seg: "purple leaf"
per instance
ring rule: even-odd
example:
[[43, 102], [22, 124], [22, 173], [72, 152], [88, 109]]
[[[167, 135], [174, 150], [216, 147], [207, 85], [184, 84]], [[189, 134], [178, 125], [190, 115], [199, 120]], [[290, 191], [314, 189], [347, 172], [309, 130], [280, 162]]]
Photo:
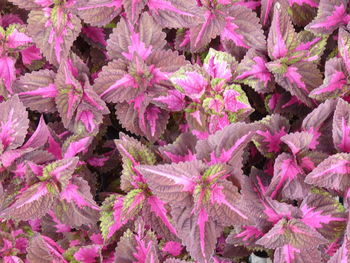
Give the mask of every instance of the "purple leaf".
[[189, 29], [190, 48], [192, 52], [200, 51], [206, 45], [213, 39], [222, 31], [225, 26], [226, 21], [222, 11], [211, 8], [207, 8], [201, 7], [203, 8], [201, 14], [203, 18], [204, 22], [196, 26]]
[[115, 29], [114, 29], [107, 42], [107, 53], [111, 59], [117, 59], [119, 58], [127, 60], [132, 60], [135, 53], [144, 60], [155, 50], [159, 50], [163, 48], [166, 44], [165, 37], [166, 36], [159, 24], [155, 23], [150, 15], [144, 13], [141, 17], [139, 22], [137, 25], [133, 25], [128, 21], [122, 18]]
[[213, 255], [217, 239], [222, 229], [220, 225], [215, 223], [215, 221], [209, 220], [205, 210], [201, 210], [198, 215], [194, 215], [191, 211], [191, 207], [174, 207], [172, 210], [172, 215], [178, 234], [181, 239], [187, 250], [194, 259], [203, 262], [208, 262], [209, 258]]
[[220, 38], [224, 41], [228, 41], [229, 40], [234, 42], [235, 46], [247, 48], [247, 49], [252, 48], [263, 51], [266, 49], [266, 42], [265, 37], [258, 18], [255, 13], [251, 10], [243, 6], [233, 6], [228, 9], [227, 15], [225, 17], [225, 26], [220, 34]]
[[151, 212], [155, 214], [169, 230], [170, 232], [176, 236], [177, 234], [176, 230], [170, 222], [167, 215], [167, 211], [165, 207], [165, 203], [163, 202], [155, 196], [152, 196], [148, 198], [147, 201], [150, 207]]
[[70, 49], [81, 30], [81, 23], [78, 17], [76, 16], [60, 6], [56, 6], [52, 9], [48, 8], [44, 10], [34, 10], [30, 12], [28, 20], [28, 30], [29, 34], [33, 39], [38, 48], [41, 50], [49, 62], [55, 65], [60, 65], [61, 61], [68, 57]]
[[4, 259], [4, 263], [23, 263], [23, 262], [19, 257], [15, 256], [5, 256]]
[[65, 260], [63, 256], [64, 251], [62, 247], [55, 242], [55, 241], [48, 237], [43, 235], [36, 234], [31, 238], [29, 248], [28, 246], [27, 253], [28, 251], [27, 260], [30, 262], [37, 263], [35, 262], [50, 263], [54, 262], [61, 263], [67, 263], [69, 262]]
[[276, 60], [287, 56], [298, 44], [297, 35], [287, 13], [281, 6], [279, 3], [276, 3], [274, 9], [274, 13], [272, 22], [267, 41], [269, 58]]
[[49, 164], [45, 166], [42, 174], [40, 179], [43, 180], [52, 179], [56, 182], [58, 182], [64, 187], [68, 184], [71, 177], [75, 170], [79, 160], [77, 157], [73, 157], [75, 158], [69, 158], [56, 161]]
[[288, 0], [289, 5], [292, 6], [294, 4], [296, 4], [300, 6], [307, 5], [311, 6], [312, 7], [318, 7], [318, 4], [319, 0]]
[[311, 142], [313, 142], [313, 134], [305, 131], [301, 132], [290, 133], [284, 136], [281, 139], [284, 143], [288, 145], [289, 148], [292, 152], [294, 156], [296, 156], [304, 151], [308, 150], [309, 149], [315, 149], [315, 145]]
[[167, 203], [180, 205], [181, 204], [185, 204], [188, 202], [187, 197], [193, 193], [195, 185], [194, 177], [200, 176], [200, 173], [205, 167], [203, 163], [199, 161], [188, 162], [175, 164], [167, 164], [154, 166], [142, 165], [136, 168], [145, 178], [148, 185], [152, 192], [163, 201]]
[[243, 60], [239, 64], [236, 71], [237, 76], [235, 78], [236, 80], [252, 87], [256, 92], [261, 93], [267, 93], [271, 92], [274, 87], [273, 79], [272, 75], [268, 70], [266, 66], [267, 61], [265, 57], [259, 52], [253, 49], [249, 49]]
[[340, 190], [343, 191], [347, 190], [350, 185], [349, 177], [350, 169], [350, 155], [345, 153], [341, 153], [329, 156], [326, 160], [322, 161], [311, 173], [309, 173], [305, 179], [306, 183], [315, 185], [320, 187], [324, 187], [328, 189]]
[[[2, 28], [7, 28], [9, 25], [14, 24], [18, 24], [23, 25], [24, 23], [23, 21], [18, 14], [4, 14], [0, 19], [0, 26], [4, 27]], [[15, 1], [17, 0], [13, 0]], [[26, 2], [28, 2], [27, 0]]]
[[22, 147], [22, 149], [29, 148], [38, 148], [44, 146], [48, 141], [51, 136], [50, 132], [44, 120], [43, 116], [41, 116], [39, 122], [39, 123], [35, 131]]
[[[16, 198], [15, 202], [7, 208], [1, 211], [0, 216], [4, 218], [10, 217], [14, 219], [21, 220], [28, 220], [33, 219], [40, 218], [46, 214], [51, 208], [53, 204], [54, 200], [54, 194], [48, 190], [53, 186], [45, 182], [41, 182], [33, 185], [21, 192]], [[55, 192], [58, 189], [53, 188]]]
[[64, 151], [64, 159], [71, 158], [82, 152], [85, 153], [88, 149], [91, 143], [91, 137], [85, 137], [71, 141]]
[[243, 175], [242, 168], [242, 155], [245, 148], [252, 138], [254, 130], [257, 128], [255, 125], [242, 123], [235, 123], [230, 125], [210, 136], [205, 140], [201, 140], [196, 144], [197, 159], [202, 160], [209, 164], [226, 163], [231, 164], [235, 175], [239, 177]]
[[349, 32], [342, 28], [339, 29], [338, 40], [338, 47], [340, 56], [343, 58], [343, 61], [346, 67], [347, 71], [343, 70], [346, 75], [350, 73], [350, 53], [349, 55], [350, 50], [348, 46], [349, 46], [350, 40], [350, 36]]
[[334, 239], [343, 232], [345, 228], [346, 216], [345, 210], [343, 206], [331, 195], [327, 192], [320, 190], [315, 189], [304, 199], [300, 206], [300, 208], [303, 214], [301, 221], [307, 225], [315, 229], [319, 232], [325, 237], [330, 240]]
[[272, 15], [270, 14], [274, 4], [275, 0], [261, 0], [261, 10], [260, 19], [263, 26], [266, 26], [270, 16]]
[[173, 144], [169, 144], [161, 147], [159, 149], [164, 159], [172, 161], [170, 162], [176, 163], [196, 160], [195, 151], [195, 147], [197, 142], [197, 138], [193, 135], [190, 133], [183, 133], [175, 140]]
[[84, 22], [88, 23], [95, 26], [103, 26], [107, 24], [112, 20], [120, 13], [122, 5], [122, 0], [85, 0], [83, 1], [79, 1], [76, 6], [78, 11], [79, 16], [84, 20]]
[[129, 229], [125, 231], [123, 235], [117, 245], [115, 252], [115, 262], [140, 262], [159, 263], [157, 252], [157, 240], [155, 234], [149, 230], [147, 233], [144, 228], [143, 223], [140, 223], [141, 220], [136, 222], [135, 227], [135, 233]]
[[314, 248], [308, 249], [299, 249], [292, 246], [294, 245], [285, 245], [282, 247], [280, 247], [275, 250], [274, 257], [275, 263], [282, 263], [303, 262], [322, 262], [321, 259], [321, 254], [318, 250]]
[[266, 156], [269, 157], [280, 152], [281, 148], [281, 138], [288, 133], [290, 126], [288, 120], [282, 116], [278, 114], [274, 114], [264, 118], [260, 122], [260, 126], [253, 137], [254, 144], [261, 153]]
[[55, 98], [58, 94], [54, 81], [56, 75], [53, 71], [45, 70], [41, 70], [30, 73], [28, 73], [18, 79], [14, 84], [14, 89], [16, 93], [18, 93], [19, 97], [25, 106], [30, 108], [32, 110], [36, 110], [40, 112], [55, 112], [56, 110]]
[[133, 219], [138, 215], [143, 207], [146, 197], [144, 191], [141, 189], [134, 189], [130, 191], [129, 191], [124, 198], [123, 202], [122, 215], [122, 219], [129, 219], [127, 220]]
[[15, 149], [23, 144], [27, 131], [29, 122], [28, 118], [28, 114], [25, 108], [17, 96], [13, 96], [12, 98], [7, 101], [0, 103], [0, 110], [1, 114], [0, 123], [0, 142], [3, 150], [9, 149]]
[[192, 27], [199, 23], [197, 14], [200, 11], [195, 1], [187, 0], [148, 0], [147, 6], [149, 7], [150, 13], [157, 23], [158, 23], [164, 27], [173, 28]]
[[[297, 62], [289, 66], [287, 66], [282, 74], [276, 72], [274, 75], [277, 83], [292, 94], [309, 107], [314, 107], [315, 102], [308, 97], [310, 92], [317, 87], [321, 86], [322, 82], [322, 76], [320, 71], [314, 63], [308, 62]], [[270, 71], [275, 72], [278, 66], [273, 62], [266, 64]]]
[[105, 199], [102, 205], [101, 210], [100, 224], [102, 236], [106, 240], [110, 239], [114, 234], [117, 231], [125, 224], [128, 222], [128, 219], [123, 219], [121, 218], [124, 198], [118, 195], [110, 195], [109, 197]]
[[30, 10], [39, 8], [43, 7], [47, 5], [49, 5], [53, 2], [50, 0], [14, 0], [9, 1], [16, 5], [27, 10]]
[[268, 188], [267, 189], [266, 194], [275, 199], [280, 193], [283, 198], [296, 199], [300, 199], [304, 198], [307, 194], [310, 187], [305, 184], [303, 178], [300, 176], [303, 175], [303, 171], [298, 165], [292, 155], [285, 153], [281, 153], [277, 158], [274, 165], [274, 175]]
[[330, 99], [325, 102], [321, 104], [305, 117], [302, 123], [302, 130], [307, 131], [313, 135], [313, 143], [316, 147], [316, 150], [326, 152], [334, 152], [334, 148], [333, 143], [327, 143], [329, 139], [332, 135], [332, 122], [333, 114], [335, 110], [337, 104], [337, 100]]
[[[176, 230], [173, 225], [172, 220], [170, 216], [170, 211], [169, 206], [161, 201], [164, 206], [152, 208], [148, 202], [144, 203], [144, 205], [142, 209], [141, 214], [145, 222], [157, 233], [158, 237], [164, 238], [164, 240], [169, 241], [179, 241]], [[152, 196], [151, 199], [156, 198], [155, 196]]]
[[295, 25], [304, 27], [312, 21], [316, 15], [317, 13], [317, 9], [320, 0], [288, 0], [290, 8], [289, 10], [292, 20]]
[[284, 218], [290, 219], [295, 218], [300, 218], [301, 214], [299, 209], [291, 205], [274, 200], [267, 196], [266, 193], [268, 187], [268, 183], [270, 180], [269, 176], [262, 173], [255, 169], [251, 173], [252, 178], [248, 181], [247, 179], [242, 186], [242, 200], [244, 200], [242, 205], [245, 209], [256, 223], [259, 228], [263, 229], [272, 227], [275, 224], [281, 219]]
[[137, 83], [131, 75], [127, 71], [127, 65], [124, 61], [120, 60], [115, 60], [110, 62], [107, 66], [103, 67], [102, 71], [99, 75], [94, 84], [94, 89], [101, 97], [101, 98], [107, 102], [112, 102], [116, 103], [118, 102], [127, 101], [137, 96], [140, 92]]
[[316, 18], [308, 25], [307, 24], [306, 29], [314, 32], [320, 34], [320, 33], [325, 34], [330, 34], [336, 29], [341, 26], [346, 25], [350, 20], [350, 18], [346, 11], [347, 1], [343, 0], [320, 0], [319, 6]]
[[295, 249], [308, 249], [316, 247], [321, 244], [327, 243], [327, 240], [320, 234], [317, 231], [303, 223], [301, 220], [297, 219], [285, 220], [287, 219], [281, 219], [271, 230], [260, 239], [256, 243], [265, 247], [269, 249], [275, 249], [287, 245], [291, 245]]
[[350, 105], [345, 101], [341, 99], [339, 99], [334, 113], [332, 130], [333, 134], [333, 140], [335, 148], [340, 152], [345, 152], [350, 153], [350, 122], [349, 124], [350, 118]]
[[166, 106], [164, 107], [170, 111], [180, 111], [184, 109], [185, 107], [185, 95], [180, 92], [176, 90], [168, 90], [167, 93], [168, 91], [167, 95], [158, 97], [152, 100], [158, 104], [159, 103], [161, 104], [159, 105], [165, 104]]
[[242, 229], [236, 233], [235, 231], [232, 231], [228, 237], [227, 236], [226, 242], [229, 244], [241, 244], [246, 246], [253, 245], [257, 240], [261, 238], [264, 234], [262, 231], [257, 228], [253, 226], [242, 226]]
[[88, 134], [94, 132], [98, 129], [98, 125], [102, 122], [103, 115], [109, 113], [109, 111], [103, 100], [96, 94], [90, 85], [87, 75], [88, 69], [86, 65], [77, 56], [72, 53], [67, 60], [64, 61], [60, 66], [55, 81], [55, 85], [58, 91], [58, 96], [55, 97], [56, 104], [64, 125], [67, 128], [71, 130], [80, 130], [84, 129]]
[[148, 1], [149, 0], [142, 0], [126, 1], [124, 0], [123, 2], [123, 6], [125, 10], [128, 20], [133, 24], [135, 24], [146, 5]]
[[240, 85], [232, 84], [234, 85], [228, 86], [224, 92], [223, 91], [224, 106], [230, 117], [237, 121], [243, 120], [247, 118], [254, 110], [251, 106], [249, 102], [248, 98], [243, 90]]
[[321, 86], [311, 91], [309, 95], [312, 98], [323, 101], [327, 99], [341, 97], [348, 93], [350, 87], [347, 84], [348, 73], [344, 64], [343, 60], [340, 58], [332, 58], [326, 62], [325, 67], [325, 78]]
[[136, 166], [142, 164], [152, 165], [156, 163], [156, 157], [154, 153], [147, 147], [135, 139], [124, 134], [120, 133], [119, 135], [120, 139], [114, 141], [120, 154], [122, 157], [123, 167], [123, 171], [121, 177], [121, 189], [126, 192], [130, 191], [132, 189], [138, 188], [138, 183], [145, 183], [145, 181], [141, 174], [135, 169]]
[[169, 117], [168, 112], [159, 108], [152, 104], [148, 104], [147, 101], [143, 99], [143, 96], [139, 96], [134, 100], [129, 103], [126, 102], [117, 104], [115, 108], [118, 119], [124, 128], [134, 133], [139, 135], [146, 136], [149, 140], [154, 141], [162, 134], [166, 127]]
[[298, 37], [299, 43], [294, 50], [295, 53], [294, 53], [290, 59], [293, 60], [294, 58], [297, 59], [302, 57], [302, 61], [307, 61], [315, 63], [319, 62], [324, 51], [326, 47], [328, 36], [319, 36], [313, 34], [313, 33], [304, 30], [298, 33]]
[[[240, 224], [246, 224], [248, 221], [248, 214], [242, 209], [241, 204], [241, 196], [238, 191], [237, 187], [233, 186], [231, 182], [221, 179], [220, 182], [216, 182], [216, 177], [211, 184], [211, 189], [207, 190], [203, 190], [203, 188], [199, 194], [199, 198], [204, 198], [205, 195], [210, 195], [210, 207], [206, 208], [210, 216], [218, 222], [223, 225]], [[216, 168], [221, 166], [220, 165], [216, 166], [212, 166], [205, 172], [204, 177], [208, 174], [211, 173], [210, 177], [220, 176], [213, 173], [217, 172], [219, 174], [226, 171], [223, 170], [218, 172]], [[205, 200], [196, 200], [196, 202], [200, 201], [205, 202]], [[222, 176], [224, 179], [227, 175]], [[194, 199], [197, 199], [196, 195]]]
[[60, 198], [56, 202], [54, 206], [54, 210], [57, 217], [63, 223], [73, 227], [79, 227], [83, 225], [95, 225], [98, 219], [100, 209], [96, 203], [93, 199], [90, 188], [88, 182], [83, 179], [79, 177], [73, 177], [69, 183], [65, 188], [60, 194]]
[[69, 203], [73, 203], [79, 208], [89, 207], [95, 210], [99, 210], [98, 206], [97, 206], [93, 200], [92, 196], [89, 191], [84, 191], [89, 189], [87, 182], [85, 180], [76, 178], [64, 188], [60, 194], [60, 199], [65, 201]]

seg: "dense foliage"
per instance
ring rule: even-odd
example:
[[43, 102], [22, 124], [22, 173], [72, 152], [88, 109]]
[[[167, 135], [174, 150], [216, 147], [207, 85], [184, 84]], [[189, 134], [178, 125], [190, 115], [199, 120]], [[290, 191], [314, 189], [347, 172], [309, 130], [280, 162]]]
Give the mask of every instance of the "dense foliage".
[[252, 253], [269, 258], [276, 263], [350, 262], [350, 68], [350, 6], [346, 0], [0, 0], [0, 263], [183, 263], [187, 262], [212, 263], [248, 262]]

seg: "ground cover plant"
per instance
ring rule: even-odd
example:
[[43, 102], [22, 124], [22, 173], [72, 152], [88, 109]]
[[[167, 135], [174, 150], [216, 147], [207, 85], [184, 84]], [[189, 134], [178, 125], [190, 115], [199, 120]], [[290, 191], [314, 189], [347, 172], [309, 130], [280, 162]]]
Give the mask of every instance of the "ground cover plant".
[[0, 0], [0, 263], [182, 263], [189, 262], [210, 263], [249, 262], [253, 254], [276, 263], [350, 263], [350, 226], [349, 221], [350, 183], [350, 6], [346, 0]]

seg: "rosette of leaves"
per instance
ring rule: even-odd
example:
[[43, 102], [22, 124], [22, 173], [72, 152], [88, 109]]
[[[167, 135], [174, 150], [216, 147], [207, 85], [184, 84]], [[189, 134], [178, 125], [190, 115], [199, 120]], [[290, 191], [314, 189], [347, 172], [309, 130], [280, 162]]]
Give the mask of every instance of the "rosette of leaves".
[[16, 62], [19, 57], [19, 54], [21, 54], [23, 64], [29, 65], [33, 61], [41, 58], [40, 54], [36, 48], [33, 44], [32, 38], [28, 36], [25, 32], [25, 27], [18, 24], [12, 24], [5, 29], [0, 26], [0, 90], [0, 94], [5, 97], [8, 93], [13, 95], [13, 89], [12, 85], [16, 78], [16, 71], [15, 66]]
[[290, 20], [288, 13], [282, 8], [281, 4], [277, 2], [274, 7], [274, 13], [267, 41], [268, 53], [269, 57], [272, 61], [266, 64], [269, 71], [273, 74], [276, 81], [280, 86], [289, 92], [308, 107], [312, 108], [317, 105], [309, 96], [310, 92], [320, 86], [322, 82], [322, 76], [317, 64], [324, 50], [326, 44], [327, 36], [316, 36], [311, 33], [306, 31], [296, 32]]
[[166, 105], [169, 110], [175, 111], [184, 110], [186, 113], [186, 119], [192, 133], [202, 139], [215, 132], [222, 129], [230, 123], [246, 119], [253, 110], [250, 105], [247, 97], [245, 93], [239, 85], [233, 84], [237, 63], [233, 57], [226, 53], [211, 49], [204, 61], [203, 68], [196, 65], [188, 65], [181, 68], [169, 77], [177, 90], [169, 91], [167, 96], [160, 96], [154, 100]]
[[55, 213], [62, 223], [67, 223], [72, 226], [80, 226], [83, 224], [96, 224], [99, 208], [92, 197], [88, 183], [80, 177], [73, 175], [79, 159], [76, 157], [59, 160], [43, 165], [38, 165], [32, 162], [27, 162], [26, 169], [27, 184], [8, 206], [0, 212], [0, 217], [5, 218], [12, 218], [18, 220], [27, 220], [41, 218], [53, 209]]
[[102, 121], [103, 115], [108, 114], [109, 111], [105, 103], [94, 91], [90, 84], [88, 76], [89, 72], [87, 66], [83, 63], [79, 57], [71, 52], [70, 56], [61, 63], [57, 73], [50, 70], [41, 70], [26, 74], [17, 80], [15, 84], [15, 90], [25, 105], [31, 109], [44, 113], [47, 112], [54, 112], [58, 111], [62, 120], [64, 127], [77, 134], [81, 134], [96, 133]]
[[150, 140], [156, 140], [163, 132], [166, 126], [169, 116], [168, 112], [152, 102], [152, 99], [164, 93], [171, 87], [171, 83], [168, 81], [167, 76], [186, 63], [185, 58], [172, 51], [163, 49], [166, 43], [165, 38], [165, 34], [161, 31], [161, 27], [153, 21], [152, 17], [144, 12], [136, 25], [132, 25], [130, 21], [123, 18], [120, 21], [107, 42], [107, 52], [112, 60], [108, 65], [103, 68], [95, 82], [94, 89], [101, 98], [107, 102], [111, 102], [116, 103], [116, 114], [123, 127], [132, 132], [139, 135], [145, 136]]
[[212, 0], [198, 0], [197, 2], [200, 9], [196, 16], [201, 16], [201, 21], [198, 25], [191, 27], [187, 31], [182, 30], [178, 32], [176, 41], [178, 49], [188, 49], [192, 52], [198, 52], [204, 49], [207, 44], [216, 37], [219, 36], [222, 42], [233, 42], [235, 46], [245, 48], [245, 49], [254, 48], [262, 51], [266, 49], [266, 42], [261, 25], [257, 16], [252, 10], [244, 6], [238, 4], [234, 4], [230, 1]]
[[177, 240], [177, 233], [171, 222], [169, 212], [167, 206], [163, 201], [153, 194], [148, 186], [144, 177], [135, 167], [139, 165], [154, 165], [156, 162], [156, 157], [153, 151], [152, 151], [135, 139], [120, 133], [120, 139], [114, 141], [119, 152], [122, 157], [123, 167], [121, 178], [121, 190], [127, 193], [125, 196], [114, 194], [108, 197], [104, 202], [102, 206], [101, 221], [101, 229], [104, 239], [110, 239], [114, 234], [118, 230], [124, 225], [129, 222], [136, 219], [138, 216], [142, 216], [149, 226], [156, 231], [158, 235], [168, 240]]
[[206, 165], [201, 161], [196, 160], [194, 161], [152, 166], [148, 165], [141, 165], [135, 168], [144, 176], [153, 194], [163, 201], [171, 206], [171, 213], [175, 228], [179, 236], [189, 252], [194, 259], [203, 262], [207, 262], [213, 255], [217, 239], [222, 232], [225, 226], [242, 224], [248, 220], [248, 215], [241, 211], [239, 204], [241, 198], [237, 188], [232, 183], [226, 179], [229, 175], [222, 164], [210, 165]]
[[[294, 262], [303, 261], [308, 262], [314, 258], [321, 262], [321, 253], [327, 253], [321, 250], [323, 245], [330, 246], [335, 242], [343, 235], [345, 228], [346, 215], [344, 207], [330, 194], [323, 190], [314, 189], [308, 192], [303, 201], [297, 206], [293, 206], [285, 202], [274, 200], [267, 196], [266, 188], [269, 184], [269, 178], [261, 172], [254, 169], [249, 178], [247, 176], [243, 186], [242, 193], [244, 199], [248, 201], [243, 204], [251, 214], [254, 224], [245, 225], [240, 229], [235, 229], [228, 237], [227, 242], [236, 245], [243, 245], [253, 250], [257, 249], [261, 250], [263, 247], [269, 251], [274, 251], [274, 262]], [[307, 240], [314, 240], [311, 242]]]

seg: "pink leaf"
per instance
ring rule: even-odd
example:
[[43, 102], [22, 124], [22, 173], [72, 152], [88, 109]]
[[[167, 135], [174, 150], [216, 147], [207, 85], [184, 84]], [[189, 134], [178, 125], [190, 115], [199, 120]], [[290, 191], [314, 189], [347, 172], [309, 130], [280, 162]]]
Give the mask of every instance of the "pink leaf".
[[0, 81], [1, 79], [4, 83], [5, 87], [8, 91], [8, 92], [13, 93], [12, 88], [12, 84], [16, 77], [15, 68], [15, 60], [11, 57], [3, 56], [5, 57], [0, 57]]
[[34, 61], [42, 59], [42, 55], [41, 54], [40, 49], [39, 49], [34, 45], [31, 46], [25, 49], [20, 51], [22, 56], [22, 60], [23, 64], [28, 65], [29, 65]]
[[97, 263], [100, 258], [100, 251], [101, 247], [98, 245], [89, 245], [91, 246], [81, 247], [76, 253], [75, 251], [74, 257], [77, 261], [78, 260], [83, 263]]
[[7, 40], [7, 46], [10, 48], [17, 48], [32, 42], [32, 38], [29, 37], [25, 34], [20, 32], [15, 28], [8, 37]]
[[339, 27], [346, 24], [350, 21], [350, 17], [346, 11], [347, 2], [343, 0], [321, 0], [319, 6], [317, 16], [305, 29], [313, 31], [317, 33], [329, 34]]
[[183, 248], [181, 244], [177, 242], [171, 241], [170, 241], [166, 243], [162, 250], [163, 251], [175, 257], [180, 255]]

